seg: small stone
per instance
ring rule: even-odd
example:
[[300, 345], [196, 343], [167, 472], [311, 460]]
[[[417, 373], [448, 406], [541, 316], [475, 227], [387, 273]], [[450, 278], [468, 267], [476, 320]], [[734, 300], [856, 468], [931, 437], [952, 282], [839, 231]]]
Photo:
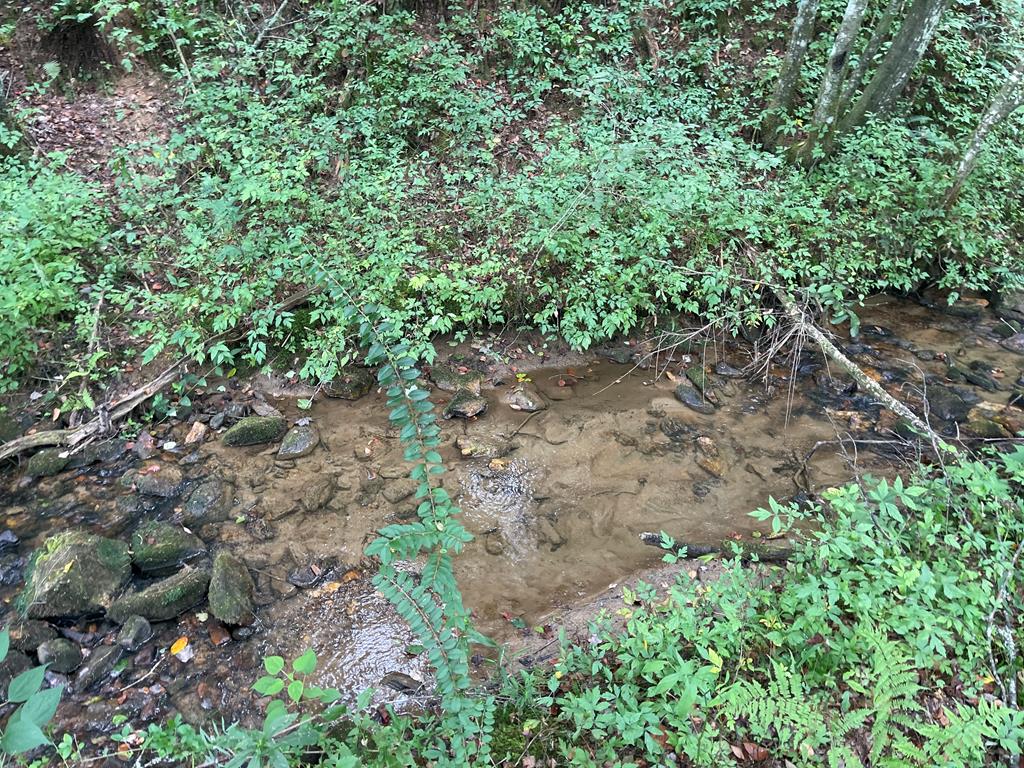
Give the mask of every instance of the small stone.
[[135, 438], [133, 450], [138, 457], [143, 460], [148, 460], [158, 453], [155, 440], [149, 432], [144, 430]]
[[76, 693], [83, 693], [96, 684], [107, 678], [120, 660], [124, 650], [116, 644], [110, 646], [102, 646], [94, 650], [92, 655], [81, 668], [76, 676], [74, 688]]
[[307, 589], [313, 587], [321, 580], [323, 573], [321, 569], [313, 565], [305, 565], [291, 571], [288, 575], [287, 579], [288, 583], [302, 589]]
[[250, 416], [241, 419], [224, 433], [222, 440], [224, 445], [235, 447], [247, 446], [275, 441], [282, 437], [286, 429], [285, 419], [277, 417]]
[[139, 526], [133, 534], [131, 541], [134, 565], [143, 575], [152, 576], [168, 575], [176, 571], [184, 563], [204, 554], [206, 550], [203, 543], [198, 537], [178, 526], [163, 522], [149, 521]]
[[209, 569], [186, 565], [178, 573], [141, 590], [125, 594], [115, 601], [107, 613], [110, 619], [120, 624], [133, 615], [139, 615], [151, 621], [160, 621], [172, 619], [201, 602], [205, 596], [210, 579]]
[[676, 399], [693, 410], [704, 415], [709, 415], [715, 412], [714, 406], [704, 400], [704, 398], [699, 391], [692, 386], [684, 382], [680, 382], [677, 386], [674, 391]]
[[1024, 333], [1017, 333], [999, 342], [1001, 346], [1010, 351], [1020, 354], [1024, 354]]
[[329, 475], [322, 475], [313, 479], [305, 488], [300, 498], [301, 507], [308, 513], [317, 512], [325, 507], [331, 500], [335, 492], [334, 478]]
[[231, 487], [218, 477], [209, 477], [197, 486], [188, 497], [183, 507], [183, 517], [187, 525], [197, 527], [207, 523], [216, 522], [222, 522], [227, 519], [229, 509], [231, 505]]
[[597, 355], [614, 363], [622, 365], [629, 364], [633, 359], [635, 352], [635, 348], [616, 345], [607, 345], [596, 348], [594, 351]]
[[404, 693], [416, 693], [424, 687], [422, 682], [404, 673], [398, 672], [389, 672], [381, 678], [380, 685]]
[[313, 452], [321, 440], [318, 432], [313, 426], [295, 426], [288, 431], [283, 439], [277, 455], [278, 460], [285, 460], [301, 458], [307, 456]]
[[703, 436], [698, 437], [696, 443], [698, 450], [705, 456], [712, 458], [717, 458], [720, 454], [718, 447], [714, 440], [711, 437], [702, 435]]
[[666, 417], [659, 420], [658, 424], [660, 431], [674, 443], [680, 443], [685, 441], [695, 431], [693, 427], [680, 419], [672, 417]]
[[39, 646], [37, 653], [40, 664], [49, 664], [49, 669], [62, 674], [68, 674], [78, 669], [82, 662], [81, 650], [75, 643], [63, 638], [59, 638], [45, 642]]
[[69, 463], [69, 457], [61, 455], [61, 451], [56, 448], [48, 448], [39, 451], [30, 458], [26, 465], [26, 475], [30, 477], [46, 477], [55, 475], [62, 471]]
[[719, 361], [715, 366], [715, 373], [726, 378], [732, 378], [736, 379], [743, 378], [744, 374], [743, 371], [736, 368], [724, 361]]
[[216, 430], [222, 427], [226, 419], [226, 413], [222, 411], [215, 414], [210, 418], [209, 425], [211, 429]]
[[990, 439], [1010, 438], [1012, 436], [1008, 430], [998, 423], [990, 419], [982, 418], [977, 418], [968, 422], [964, 430], [975, 437]]
[[236, 556], [223, 550], [215, 557], [209, 588], [209, 597], [210, 611], [213, 616], [228, 625], [248, 625], [253, 621], [255, 608], [254, 600], [255, 584], [245, 564]]
[[514, 387], [502, 397], [502, 401], [513, 410], [530, 413], [546, 409], [547, 405], [534, 385], [526, 383], [520, 383]]
[[201, 444], [204, 440], [209, 429], [206, 424], [200, 421], [196, 421], [192, 425], [184, 441], [186, 445], [194, 445]]
[[487, 400], [464, 389], [456, 393], [444, 410], [443, 415], [445, 419], [457, 418], [470, 419], [481, 415], [487, 411]]
[[324, 385], [324, 392], [328, 397], [356, 401], [371, 392], [376, 383], [376, 377], [370, 369], [353, 366], [347, 366], [341, 370], [336, 378]]
[[715, 477], [721, 478], [725, 473], [725, 467], [720, 457], [712, 457], [701, 453], [696, 456], [696, 463], [703, 469]]
[[132, 615], [126, 618], [116, 638], [116, 643], [129, 653], [135, 653], [153, 637], [153, 631], [149, 622], [144, 617], [137, 615]]
[[165, 498], [172, 498], [178, 495], [181, 489], [183, 481], [183, 474], [175, 465], [153, 463], [147, 465], [136, 471], [131, 482], [140, 494]]

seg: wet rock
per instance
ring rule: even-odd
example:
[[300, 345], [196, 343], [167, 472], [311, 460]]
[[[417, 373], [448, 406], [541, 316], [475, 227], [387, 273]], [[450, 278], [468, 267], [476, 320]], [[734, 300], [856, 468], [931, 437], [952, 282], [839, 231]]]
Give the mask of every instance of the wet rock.
[[658, 425], [660, 431], [674, 443], [682, 443], [689, 439], [695, 431], [694, 427], [687, 423], [677, 418], [671, 417], [665, 417], [659, 420]]
[[130, 653], [135, 653], [153, 637], [153, 630], [148, 620], [138, 615], [131, 615], [126, 618], [116, 638], [116, 643], [126, 651]]
[[539, 541], [543, 543], [547, 543], [553, 551], [565, 544], [566, 539], [551, 520], [545, 517], [539, 517], [537, 521], [536, 528]]
[[376, 376], [370, 369], [353, 366], [346, 366], [336, 378], [324, 386], [324, 392], [328, 397], [353, 401], [361, 398], [371, 392], [376, 383]]
[[1020, 354], [1024, 354], [1024, 333], [1018, 333], [1001, 341], [999, 345], [1008, 350]]
[[593, 350], [599, 356], [617, 364], [625, 365], [630, 363], [633, 359], [636, 350], [631, 347], [610, 344], [599, 346]]
[[144, 589], [127, 593], [116, 600], [107, 612], [109, 618], [118, 623], [124, 623], [130, 616], [138, 615], [150, 621], [160, 621], [172, 619], [202, 601], [206, 594], [210, 579], [209, 568], [185, 565], [181, 571]]
[[12, 441], [21, 435], [22, 431], [21, 427], [17, 420], [9, 414], [5, 413], [0, 413], [0, 443]]
[[675, 387], [674, 394], [677, 400], [698, 413], [709, 415], [715, 412], [714, 406], [707, 402], [698, 390], [689, 384], [682, 382]]
[[999, 391], [1004, 388], [986, 371], [973, 366], [964, 373], [965, 377], [968, 382], [985, 390], [991, 392]]
[[94, 650], [92, 655], [81, 668], [76, 677], [74, 687], [76, 693], [82, 693], [108, 677], [120, 660], [123, 654], [123, 649], [117, 645], [102, 646]]
[[129, 547], [121, 542], [77, 531], [69, 531], [49, 537], [34, 555], [29, 567], [26, 586], [19, 598], [19, 603], [29, 618], [54, 618], [75, 617], [99, 613], [108, 607], [114, 594], [126, 583], [131, 573]]
[[209, 429], [209, 427], [201, 421], [195, 421], [192, 425], [185, 438], [185, 445], [198, 445], [203, 442]]
[[410, 478], [405, 478], [387, 484], [383, 489], [382, 494], [387, 501], [393, 504], [396, 504], [414, 495], [419, 487], [419, 482]]
[[130, 483], [140, 494], [164, 498], [173, 498], [180, 493], [183, 481], [182, 471], [174, 465], [153, 463], [145, 466], [138, 470], [132, 470], [122, 478], [122, 484]]
[[945, 387], [939, 386], [932, 386], [926, 391], [926, 396], [930, 413], [945, 421], [965, 421], [969, 406], [960, 395]]
[[20, 542], [19, 538], [11, 529], [5, 529], [0, 532], [0, 553], [6, 552], [16, 549]]
[[132, 535], [131, 542], [134, 566], [145, 576], [158, 576], [167, 575], [178, 570], [181, 565], [205, 553], [206, 549], [203, 543], [198, 537], [178, 526], [163, 522], [149, 521], [139, 526]]
[[288, 431], [283, 439], [277, 455], [278, 460], [285, 460], [301, 458], [307, 456], [312, 453], [320, 442], [319, 434], [315, 427], [307, 426], [294, 426]]
[[985, 418], [977, 418], [968, 422], [965, 427], [965, 431], [972, 436], [989, 439], [1008, 438], [1013, 436], [1003, 426], [991, 419]]
[[543, 410], [548, 407], [536, 387], [528, 383], [520, 383], [502, 396], [502, 402], [512, 409], [529, 413]]
[[1024, 291], [1011, 291], [1000, 296], [998, 303], [995, 309], [997, 316], [1005, 320], [1009, 320], [1024, 323]]
[[917, 358], [923, 361], [931, 361], [937, 359], [938, 355], [935, 351], [928, 349], [918, 349], [913, 352]]
[[248, 625], [253, 621], [255, 608], [254, 599], [255, 585], [247, 567], [240, 559], [231, 553], [222, 551], [215, 557], [209, 588], [209, 599], [210, 611], [214, 617], [228, 625]]
[[9, 637], [10, 647], [28, 653], [34, 653], [40, 645], [50, 640], [56, 639], [58, 635], [55, 629], [46, 622], [35, 620], [25, 620], [14, 624], [9, 627]]
[[720, 457], [712, 457], [698, 453], [696, 460], [697, 465], [716, 478], [721, 478], [725, 473], [725, 467], [723, 462]]
[[281, 417], [248, 416], [240, 420], [225, 432], [222, 438], [223, 445], [235, 447], [246, 446], [276, 441], [284, 435], [286, 428], [286, 421]]
[[63, 638], [59, 638], [45, 642], [39, 646], [37, 654], [40, 664], [49, 664], [49, 669], [62, 674], [69, 674], [79, 668], [82, 662], [81, 650], [75, 643]]
[[56, 448], [46, 448], [34, 454], [27, 462], [25, 472], [28, 477], [47, 477], [55, 475], [62, 471], [69, 464], [69, 457], [61, 455], [61, 451]]
[[468, 419], [476, 417], [486, 412], [487, 402], [483, 397], [464, 390], [458, 391], [443, 411], [444, 419], [459, 418]]
[[158, 454], [158, 449], [154, 438], [148, 431], [144, 430], [135, 438], [133, 449], [134, 453], [142, 460], [147, 460]]
[[484, 541], [485, 551], [492, 556], [498, 556], [502, 554], [504, 550], [504, 544], [499, 534], [495, 532], [490, 532], [486, 534]]
[[26, 654], [12, 649], [0, 664], [0, 691], [6, 694], [11, 681], [20, 674], [30, 669], [35, 666]]
[[414, 693], [419, 691], [424, 687], [422, 682], [404, 673], [392, 671], [386, 674], [380, 679], [380, 685], [402, 693]]
[[714, 368], [716, 374], [727, 378], [738, 379], [744, 376], [743, 372], [724, 361], [719, 361]]
[[127, 452], [127, 441], [122, 439], [112, 439], [98, 443], [90, 444], [79, 452], [69, 457], [68, 468], [81, 468], [97, 463], [107, 463], [115, 461]]
[[220, 429], [226, 421], [226, 413], [222, 411], [215, 414], [210, 418], [209, 423], [210, 428], [214, 430]]
[[441, 390], [456, 393], [464, 391], [478, 397], [481, 392], [481, 388], [484, 377], [482, 373], [469, 369], [461, 370], [449, 365], [440, 365], [432, 367], [429, 373], [430, 380]]
[[516, 447], [512, 442], [496, 436], [461, 435], [456, 438], [455, 444], [463, 458], [488, 459], [501, 458], [507, 455]]
[[990, 402], [981, 402], [972, 408], [967, 416], [967, 421], [971, 422], [987, 420], [994, 421], [1014, 436], [1024, 432], [1024, 411], [1014, 407]]
[[186, 524], [197, 527], [207, 523], [221, 522], [227, 519], [231, 503], [231, 489], [225, 482], [218, 477], [210, 477], [194, 488], [183, 506], [183, 517]]

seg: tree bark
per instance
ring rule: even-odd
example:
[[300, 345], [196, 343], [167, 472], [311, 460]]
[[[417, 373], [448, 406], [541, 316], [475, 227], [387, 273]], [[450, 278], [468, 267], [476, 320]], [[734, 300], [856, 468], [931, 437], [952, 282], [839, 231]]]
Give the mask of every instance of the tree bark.
[[885, 115], [890, 112], [906, 86], [911, 74], [921, 60], [936, 31], [942, 16], [952, 0], [914, 0], [887, 53], [860, 96], [839, 124], [839, 133], [845, 133], [861, 125], [869, 114]]
[[985, 141], [991, 132], [1004, 120], [1024, 104], [1024, 56], [1022, 56], [1004, 84], [992, 100], [980, 120], [969, 140], [955, 172], [953, 182], [946, 194], [944, 203], [947, 207], [956, 200], [964, 184], [976, 165]]
[[800, 149], [799, 156], [804, 163], [809, 162], [819, 141], [823, 140], [827, 141], [834, 128], [834, 124], [837, 118], [842, 85], [847, 70], [850, 52], [860, 30], [869, 0], [849, 0], [833, 44], [815, 105], [809, 134]]
[[858, 60], [856, 68], [847, 80], [840, 99], [837, 112], [841, 114], [851, 101], [884, 42], [889, 38], [895, 19], [902, 9], [906, 0], [890, 0], [875, 24], [868, 42]]
[[775, 90], [768, 106], [767, 113], [762, 125], [763, 143], [769, 149], [775, 146], [776, 134], [781, 122], [781, 118], [790, 108], [802, 65], [813, 34], [813, 30], [820, 0], [798, 0], [797, 11], [783, 64]]

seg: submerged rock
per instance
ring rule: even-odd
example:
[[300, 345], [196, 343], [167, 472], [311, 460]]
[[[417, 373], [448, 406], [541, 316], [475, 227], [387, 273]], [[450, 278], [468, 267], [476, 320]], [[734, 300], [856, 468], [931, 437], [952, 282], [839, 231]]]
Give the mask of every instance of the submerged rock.
[[175, 465], [151, 463], [138, 470], [131, 470], [122, 480], [122, 484], [131, 484], [140, 494], [165, 498], [173, 498], [180, 493], [183, 482], [183, 475], [181, 470]]
[[504, 438], [493, 436], [461, 435], [456, 438], [455, 444], [462, 457], [475, 459], [482, 458], [490, 459], [501, 458], [509, 454], [517, 446]]
[[457, 393], [461, 391], [466, 391], [474, 395], [480, 395], [484, 374], [474, 370], [467, 370], [463, 372], [450, 365], [439, 365], [431, 368], [429, 375], [430, 379], [440, 390]]
[[215, 557], [209, 588], [209, 599], [210, 611], [213, 616], [226, 624], [235, 625], [249, 625], [254, 617], [255, 606], [253, 597], [255, 586], [247, 567], [239, 558], [228, 552], [221, 552]]
[[136, 652], [153, 637], [153, 631], [151, 625], [143, 616], [133, 615], [126, 618], [116, 638], [116, 643], [129, 653]]
[[34, 555], [29, 567], [25, 587], [19, 599], [25, 614], [32, 618], [71, 618], [100, 613], [109, 606], [113, 597], [129, 579], [131, 572], [129, 548], [125, 543], [77, 531], [69, 531], [49, 537]]
[[176, 571], [182, 564], [199, 556], [206, 551], [203, 543], [198, 537], [178, 526], [163, 522], [149, 521], [140, 525], [132, 535], [131, 543], [134, 565], [144, 575], [155, 576], [166, 575]]
[[370, 369], [353, 366], [346, 366], [336, 378], [324, 385], [324, 393], [331, 398], [351, 400], [357, 400], [371, 392], [376, 383], [376, 376]]
[[535, 386], [531, 384], [521, 383], [514, 387], [502, 397], [502, 402], [512, 409], [529, 413], [546, 409], [547, 405]]
[[724, 361], [719, 361], [715, 366], [715, 373], [726, 378], [734, 378], [736, 379], [743, 378], [744, 374], [743, 372]]
[[228, 446], [237, 447], [252, 445], [276, 441], [284, 435], [286, 428], [286, 422], [283, 418], [271, 416], [249, 416], [241, 419], [224, 433], [222, 440], [223, 444]]
[[488, 402], [483, 397], [466, 390], [458, 391], [443, 411], [444, 419], [450, 419], [454, 417], [466, 419], [473, 418], [486, 412]]
[[939, 386], [933, 386], [928, 389], [926, 395], [929, 411], [941, 419], [948, 421], [964, 421], [970, 406], [960, 395], [945, 387]]
[[55, 475], [65, 469], [69, 462], [69, 457], [61, 455], [61, 451], [56, 448], [46, 448], [33, 455], [26, 464], [25, 474], [31, 477], [46, 477]]
[[78, 669], [82, 662], [81, 650], [75, 643], [63, 638], [58, 638], [46, 642], [39, 646], [37, 654], [40, 664], [48, 664], [50, 669], [61, 674], [68, 674]]
[[689, 384], [682, 382], [677, 385], [674, 391], [675, 398], [696, 412], [707, 415], [713, 414], [715, 410], [714, 406], [707, 402], [698, 390]]
[[74, 688], [76, 693], [82, 693], [108, 677], [123, 655], [123, 649], [117, 645], [102, 646], [94, 650], [92, 655], [78, 673], [75, 680]]
[[1020, 354], [1024, 354], [1024, 333], [1017, 333], [999, 342], [1001, 346], [1010, 351]]
[[283, 439], [277, 454], [279, 460], [297, 459], [310, 455], [320, 442], [319, 434], [314, 426], [294, 426], [288, 431]]
[[9, 627], [9, 639], [10, 647], [28, 653], [34, 653], [40, 645], [50, 640], [56, 639], [58, 635], [55, 629], [47, 622], [36, 620], [26, 620], [14, 624]]
[[137, 615], [151, 621], [160, 621], [172, 619], [202, 601], [205, 596], [210, 580], [209, 568], [186, 565], [181, 571], [144, 589], [127, 593], [116, 600], [107, 612], [109, 617], [115, 622], [124, 623], [130, 616]]
[[191, 526], [197, 526], [213, 522], [221, 522], [227, 519], [231, 503], [231, 487], [218, 477], [210, 477], [194, 488], [183, 506], [183, 515], [185, 523]]

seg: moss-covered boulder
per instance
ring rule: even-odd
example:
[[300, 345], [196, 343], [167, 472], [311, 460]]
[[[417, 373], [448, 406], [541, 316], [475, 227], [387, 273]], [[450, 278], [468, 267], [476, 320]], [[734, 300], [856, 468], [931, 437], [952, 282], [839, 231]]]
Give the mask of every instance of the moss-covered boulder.
[[450, 365], [439, 365], [431, 368], [429, 375], [430, 380], [441, 390], [455, 393], [463, 390], [477, 396], [481, 394], [481, 388], [485, 377], [483, 373], [469, 369], [461, 370]]
[[214, 617], [227, 624], [236, 625], [249, 625], [254, 617], [254, 583], [246, 566], [239, 558], [228, 552], [219, 552], [214, 561], [209, 590], [209, 601], [210, 611]]
[[26, 475], [33, 477], [46, 477], [58, 474], [69, 464], [69, 457], [61, 455], [61, 451], [56, 448], [47, 448], [38, 452], [31, 457], [26, 464]]
[[198, 557], [206, 552], [204, 544], [198, 537], [179, 526], [164, 522], [148, 521], [139, 526], [132, 535], [131, 544], [134, 565], [143, 575], [154, 576], [167, 575], [177, 571], [181, 565]]
[[376, 377], [372, 370], [355, 366], [347, 366], [341, 370], [336, 378], [324, 385], [324, 393], [329, 397], [350, 400], [356, 400], [371, 392], [376, 383]]
[[210, 580], [210, 573], [207, 567], [200, 567], [186, 565], [178, 573], [141, 590], [129, 592], [117, 599], [111, 606], [107, 613], [108, 617], [119, 623], [124, 623], [130, 616], [137, 615], [151, 621], [160, 621], [172, 619], [202, 601], [205, 596]]
[[68, 531], [49, 537], [33, 555], [28, 568], [25, 587], [19, 597], [18, 604], [25, 616], [36, 619], [71, 618], [100, 613], [109, 607], [113, 598], [129, 579], [131, 572], [129, 547], [124, 543], [78, 531]]
[[272, 416], [250, 416], [241, 419], [224, 433], [222, 440], [226, 446], [246, 446], [276, 441], [284, 435], [287, 425], [284, 418]]

